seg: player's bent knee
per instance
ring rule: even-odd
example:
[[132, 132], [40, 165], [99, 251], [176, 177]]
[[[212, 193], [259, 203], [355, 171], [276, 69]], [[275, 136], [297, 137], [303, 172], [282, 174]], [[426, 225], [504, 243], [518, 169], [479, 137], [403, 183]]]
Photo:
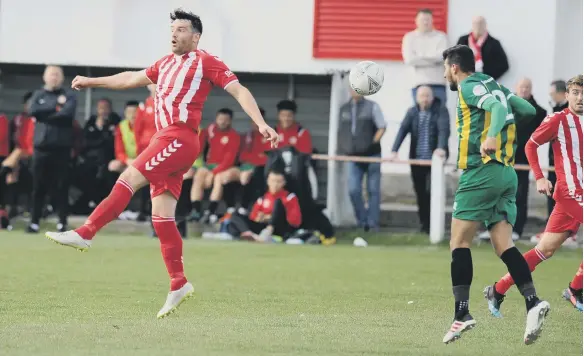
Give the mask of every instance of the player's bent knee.
[[130, 166], [120, 175], [120, 179], [121, 179], [130, 184], [135, 191], [145, 186], [148, 182], [144, 175], [134, 167]]
[[547, 259], [553, 256], [556, 250], [560, 248], [564, 241], [569, 237], [570, 233], [568, 232], [558, 233], [554, 233], [544, 232], [543, 236], [540, 239], [536, 247]]

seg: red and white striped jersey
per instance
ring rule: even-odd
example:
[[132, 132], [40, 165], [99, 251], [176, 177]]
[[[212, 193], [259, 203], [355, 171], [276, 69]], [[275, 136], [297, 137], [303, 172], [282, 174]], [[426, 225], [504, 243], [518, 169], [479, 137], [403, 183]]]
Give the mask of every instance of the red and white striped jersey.
[[554, 188], [554, 199], [571, 198], [576, 199], [582, 206], [583, 168], [583, 147], [582, 117], [575, 114], [568, 108], [562, 111], [551, 114], [546, 117], [538, 128], [532, 135], [530, 140], [526, 146], [526, 154], [528, 154], [528, 159], [536, 179], [544, 178], [537, 157], [537, 147], [547, 142], [551, 143], [554, 155], [555, 168], [557, 177], [557, 182]]
[[146, 69], [146, 75], [157, 87], [157, 93], [155, 99], [155, 115], [156, 129], [160, 130], [175, 123], [184, 122], [197, 131], [201, 120], [203, 105], [213, 85], [224, 88], [239, 80], [220, 59], [202, 50], [196, 50], [180, 56], [172, 54], [165, 56]]

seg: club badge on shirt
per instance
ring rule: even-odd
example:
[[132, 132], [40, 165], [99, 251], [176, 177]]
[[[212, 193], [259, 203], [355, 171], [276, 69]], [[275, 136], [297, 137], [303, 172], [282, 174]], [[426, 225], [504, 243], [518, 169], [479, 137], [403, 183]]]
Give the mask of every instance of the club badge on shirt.
[[220, 141], [221, 143], [221, 144], [225, 145], [229, 142], [229, 138], [227, 136], [223, 136], [225, 137], [222, 137]]
[[58, 104], [61, 104], [62, 105], [66, 103], [67, 99], [65, 95], [60, 95], [57, 99]]
[[297, 142], [297, 138], [294, 136], [293, 136], [289, 138], [289, 142], [291, 145], [295, 145]]

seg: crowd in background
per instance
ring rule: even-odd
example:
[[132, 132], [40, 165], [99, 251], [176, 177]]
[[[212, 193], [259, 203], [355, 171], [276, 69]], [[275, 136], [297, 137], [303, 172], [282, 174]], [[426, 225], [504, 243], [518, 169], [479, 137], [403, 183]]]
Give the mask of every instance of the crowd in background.
[[[9, 228], [11, 218], [25, 211], [31, 214], [27, 232], [38, 233], [41, 218], [55, 211], [59, 218], [58, 231], [67, 231], [67, 217], [70, 213], [87, 214], [108, 194], [119, 175], [145, 148], [156, 131], [154, 120], [156, 85], [149, 86], [151, 95], [143, 100], [127, 101], [122, 117], [115, 113], [108, 98], [99, 99], [93, 113], [82, 126], [74, 119], [77, 103], [74, 93], [63, 88], [63, 72], [59, 66], [47, 66], [43, 77], [44, 87], [23, 97], [22, 112], [11, 120], [0, 114], [0, 216], [2, 228]], [[268, 202], [264, 194], [275, 187], [284, 172], [279, 168], [264, 169], [272, 149], [253, 126], [247, 133], [236, 132], [232, 127], [233, 112], [227, 107], [218, 111], [212, 124], [201, 130], [200, 139], [203, 153], [184, 177], [183, 192], [179, 204], [184, 220], [214, 224], [236, 213], [258, 224], [271, 217], [253, 204]], [[446, 91], [442, 53], [449, 45], [446, 34], [433, 28], [432, 11], [423, 8], [417, 13], [415, 30], [404, 35], [402, 51], [404, 62], [412, 70], [412, 95], [415, 103], [405, 114], [389, 156], [396, 160], [398, 151], [406, 136], [411, 135], [409, 158], [428, 160], [435, 154], [448, 158], [448, 142], [451, 134], [449, 113], [446, 107]], [[385, 132], [386, 122], [378, 104], [353, 92], [350, 100], [341, 107], [338, 137], [338, 154], [374, 157], [381, 157], [381, 139]], [[379, 163], [350, 162], [349, 167], [349, 193], [358, 226], [366, 231], [379, 228], [381, 167]], [[457, 43], [468, 45], [475, 54], [476, 70], [498, 79], [509, 69], [507, 57], [500, 42], [487, 31], [486, 19], [477, 17], [472, 20], [470, 33], [461, 36]], [[293, 147], [298, 154], [310, 155], [313, 151], [310, 132], [298, 123], [295, 116], [297, 109], [295, 101], [283, 100], [277, 104], [279, 147]], [[419, 212], [420, 231], [428, 234], [430, 226], [430, 167], [412, 165], [411, 174]], [[531, 80], [524, 78], [517, 83], [516, 94], [530, 102], [538, 110], [535, 118], [517, 129], [518, 147], [516, 163], [527, 163], [523, 146], [548, 112], [533, 99]], [[517, 171], [519, 183], [517, 195], [518, 217], [514, 230], [514, 238], [521, 237], [527, 216], [529, 171]], [[123, 213], [120, 218], [148, 221], [150, 206], [149, 189], [144, 187], [138, 194], [130, 210]], [[564, 80], [556, 80], [550, 86], [550, 105], [554, 112], [566, 107]], [[366, 177], [367, 195], [364, 201], [362, 180]], [[240, 231], [244, 223], [235, 223]], [[549, 211], [554, 206], [550, 198]]]

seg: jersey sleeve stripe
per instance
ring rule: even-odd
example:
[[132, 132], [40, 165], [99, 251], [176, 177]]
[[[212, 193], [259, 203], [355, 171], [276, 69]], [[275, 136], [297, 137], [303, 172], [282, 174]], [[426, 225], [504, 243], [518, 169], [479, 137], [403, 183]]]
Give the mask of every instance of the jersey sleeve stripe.
[[515, 96], [515, 94], [511, 93], [509, 93], [506, 98], [508, 100], [513, 96]]
[[224, 90], [229, 86], [234, 83], [239, 82], [239, 81], [240, 80], [237, 79], [233, 80], [226, 84], [223, 88]]
[[482, 105], [485, 100], [490, 97], [492, 97], [492, 94], [487, 94], [483, 95], [479, 101], [478, 100], [477, 107], [482, 109]]

